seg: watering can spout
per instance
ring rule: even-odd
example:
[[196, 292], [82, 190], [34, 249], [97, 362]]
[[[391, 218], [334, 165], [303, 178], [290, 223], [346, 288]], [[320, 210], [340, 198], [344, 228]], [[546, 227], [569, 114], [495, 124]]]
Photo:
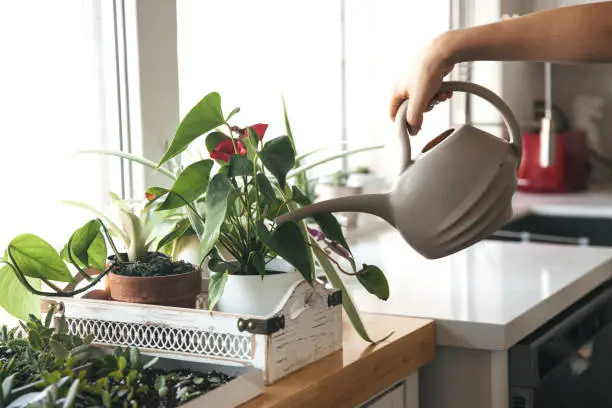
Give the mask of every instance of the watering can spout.
[[324, 213], [347, 212], [356, 212], [372, 214], [383, 219], [394, 226], [393, 213], [389, 204], [389, 194], [364, 194], [359, 195], [343, 197], [327, 200], [308, 205], [280, 216], [276, 220], [277, 226], [289, 221], [296, 222], [309, 217]]

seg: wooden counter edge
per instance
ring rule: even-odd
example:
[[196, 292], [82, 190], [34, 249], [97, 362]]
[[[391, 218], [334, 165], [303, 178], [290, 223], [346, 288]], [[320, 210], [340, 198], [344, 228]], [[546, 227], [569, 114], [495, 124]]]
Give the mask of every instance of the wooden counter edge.
[[294, 373], [272, 385], [265, 387], [264, 394], [240, 406], [240, 408], [355, 408], [407, 377], [434, 359], [436, 339], [434, 320], [396, 316], [361, 313], [366, 328], [375, 327], [372, 336], [382, 336], [392, 331], [396, 331], [389, 339], [374, 346], [370, 346], [360, 338], [346, 321], [343, 330], [343, 349]]

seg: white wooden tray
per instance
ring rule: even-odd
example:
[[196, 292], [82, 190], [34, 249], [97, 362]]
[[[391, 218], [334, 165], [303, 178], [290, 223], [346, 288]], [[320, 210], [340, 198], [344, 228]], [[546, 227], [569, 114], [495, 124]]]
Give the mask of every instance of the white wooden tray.
[[327, 289], [316, 281], [312, 287], [304, 281], [294, 283], [273, 313], [263, 318], [254, 316], [228, 314], [203, 310], [159, 306], [90, 299], [51, 297], [41, 297], [41, 308], [45, 313], [53, 304], [57, 313], [64, 316], [71, 334], [94, 335], [93, 345], [117, 347], [136, 346], [145, 354], [170, 357], [178, 359], [230, 366], [254, 367], [262, 371], [264, 384], [270, 384], [303, 367], [341, 349], [342, 345], [342, 323], [341, 292]]

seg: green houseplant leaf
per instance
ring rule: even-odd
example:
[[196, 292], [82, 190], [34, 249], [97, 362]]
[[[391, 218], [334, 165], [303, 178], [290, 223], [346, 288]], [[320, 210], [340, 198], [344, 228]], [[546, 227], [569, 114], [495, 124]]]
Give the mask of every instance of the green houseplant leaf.
[[167, 210], [180, 207], [192, 202], [205, 193], [209, 182], [211, 169], [213, 165], [213, 161], [209, 159], [205, 159], [191, 164], [182, 171], [178, 176], [164, 202], [158, 208], [158, 210]]
[[214, 307], [223, 294], [224, 288], [229, 276], [227, 271], [217, 273], [211, 273], [210, 277], [209, 286], [209, 310], [213, 310]]
[[204, 227], [204, 233], [201, 239], [201, 245], [200, 254], [202, 258], [208, 255], [216, 243], [219, 236], [220, 230], [226, 215], [229, 195], [231, 190], [231, 186], [226, 175], [219, 173], [211, 178], [206, 195], [206, 219]]
[[363, 264], [363, 269], [356, 274], [357, 279], [367, 291], [373, 294], [382, 300], [387, 300], [390, 294], [388, 282], [383, 272], [379, 268], [374, 265], [367, 265]]
[[222, 112], [220, 95], [216, 92], [211, 92], [202, 99], [199, 103], [194, 106], [181, 122], [170, 145], [157, 166], [162, 165], [185, 150], [190, 143], [198, 137], [225, 123], [225, 119]]
[[74, 279], [69, 271], [67, 266], [52, 246], [48, 243], [35, 235], [26, 233], [16, 237], [9, 243], [8, 250], [12, 263], [17, 265], [24, 275], [36, 278], [43, 278], [55, 281], [70, 282]]
[[309, 284], [312, 284], [313, 274], [313, 267], [309, 259], [309, 250], [298, 225], [292, 222], [286, 222], [270, 233], [263, 223], [258, 224], [258, 232], [261, 239], [271, 250], [295, 267]]
[[[70, 240], [70, 253], [73, 259], [82, 267], [89, 268], [93, 268], [99, 271], [104, 271], [107, 254], [107, 248], [105, 240], [100, 230], [100, 224], [95, 220], [91, 220], [74, 232]], [[70, 261], [68, 254], [68, 243], [62, 251], [62, 256], [65, 260]]]
[[361, 319], [358, 311], [350, 295], [324, 251], [319, 247], [312, 237], [310, 240], [312, 244], [313, 250], [317, 259], [321, 265], [334, 288], [342, 290], [342, 301], [343, 307], [353, 326], [360, 336], [365, 340], [371, 343], [377, 343], [385, 340], [391, 336], [393, 332], [390, 333], [381, 339], [376, 341], [372, 340], [367, 331]]
[[265, 166], [276, 178], [281, 188], [284, 189], [287, 173], [294, 167], [295, 161], [295, 153], [291, 141], [288, 136], [280, 136], [265, 143], [263, 148], [259, 154]]
[[254, 167], [253, 162], [246, 157], [234, 154], [230, 158], [229, 163], [228, 176], [231, 177], [249, 176], [253, 175], [254, 171]]
[[[13, 316], [26, 322], [30, 313], [36, 316], [40, 315], [40, 303], [39, 296], [30, 293], [21, 283], [10, 265], [4, 265], [0, 270], [0, 306]], [[27, 278], [31, 286], [37, 290], [41, 290], [41, 281], [38, 279]]]

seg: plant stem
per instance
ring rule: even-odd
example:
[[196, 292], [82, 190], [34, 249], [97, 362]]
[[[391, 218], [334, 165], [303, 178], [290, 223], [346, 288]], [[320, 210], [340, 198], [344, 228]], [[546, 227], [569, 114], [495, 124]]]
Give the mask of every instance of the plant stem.
[[238, 154], [237, 146], [234, 139], [232, 130], [230, 125], [228, 124], [230, 123], [225, 122], [225, 124], [228, 128], [229, 132], [229, 136], [231, 140], [235, 154]]
[[121, 262], [122, 260], [119, 252], [116, 247], [114, 242], [107, 229], [103, 222], [98, 218], [97, 220], [100, 224], [101, 225], [105, 235], [116, 257], [116, 262]]

